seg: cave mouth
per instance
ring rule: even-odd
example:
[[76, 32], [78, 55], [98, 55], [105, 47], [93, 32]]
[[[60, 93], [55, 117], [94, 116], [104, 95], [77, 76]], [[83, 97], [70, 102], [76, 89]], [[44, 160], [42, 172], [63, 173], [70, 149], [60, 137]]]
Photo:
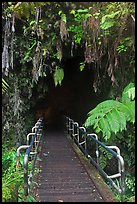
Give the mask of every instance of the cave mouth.
[[[35, 110], [37, 120], [40, 117], [44, 117], [45, 125], [47, 127], [55, 129], [59, 129], [63, 127], [64, 123], [63, 122], [63, 117], [64, 115], [69, 117], [76, 121], [81, 125], [83, 124], [86, 119], [88, 112], [96, 106], [99, 102], [104, 100], [108, 92], [105, 86], [105, 93], [97, 95], [93, 89], [94, 73], [94, 66], [90, 65], [86, 65], [82, 72], [80, 69], [80, 62], [83, 62], [83, 58], [76, 56], [78, 57], [64, 58], [62, 61], [62, 67], [64, 70], [64, 78], [60, 87], [60, 85], [55, 86], [53, 78], [51, 75], [42, 78], [38, 81], [38, 85], [34, 91], [33, 96], [36, 99]], [[47, 84], [49, 90], [42, 94], [42, 98], [40, 100], [39, 95], [40, 93], [37, 87], [41, 86], [44, 87], [44, 84]]]

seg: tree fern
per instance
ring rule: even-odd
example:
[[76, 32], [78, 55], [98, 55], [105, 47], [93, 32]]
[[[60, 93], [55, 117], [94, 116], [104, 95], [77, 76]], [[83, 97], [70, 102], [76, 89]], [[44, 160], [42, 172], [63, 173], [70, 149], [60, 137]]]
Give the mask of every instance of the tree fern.
[[116, 134], [118, 132], [120, 132], [126, 129], [127, 122], [129, 121], [134, 123], [135, 121], [135, 102], [133, 99], [135, 98], [135, 94], [134, 92], [135, 90], [133, 86], [135, 84], [131, 83], [124, 89], [124, 90], [122, 94], [122, 102], [121, 102], [114, 100], [108, 100], [103, 102], [99, 104], [92, 110], [88, 113], [88, 117], [84, 123], [85, 127], [89, 127], [92, 126], [96, 133], [102, 132], [103, 134], [103, 136], [106, 140], [110, 138], [112, 132]]

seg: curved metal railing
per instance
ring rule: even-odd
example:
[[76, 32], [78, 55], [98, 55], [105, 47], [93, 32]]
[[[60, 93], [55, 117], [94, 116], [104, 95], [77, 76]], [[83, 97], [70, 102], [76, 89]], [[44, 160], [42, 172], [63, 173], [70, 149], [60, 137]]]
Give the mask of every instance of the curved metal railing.
[[[26, 145], [22, 145], [17, 149], [16, 162], [16, 167], [19, 168], [20, 156], [20, 152], [22, 149], [26, 149], [26, 152], [24, 156], [24, 192], [26, 197], [29, 194], [31, 182], [32, 182], [32, 178], [34, 173], [35, 165], [37, 157], [39, 145], [41, 139], [42, 133], [43, 122], [43, 118], [40, 118], [36, 123], [32, 129], [32, 132], [27, 135], [27, 143]], [[31, 164], [31, 168], [29, 171], [28, 164], [29, 166], [29, 161], [31, 161], [32, 165]]]
[[[71, 118], [65, 116], [66, 120], [67, 133], [78, 146], [89, 160], [98, 170], [107, 181], [109, 181], [112, 186], [118, 191], [121, 197], [121, 201], [123, 201], [123, 196], [125, 193], [125, 173], [124, 162], [123, 158], [120, 154], [120, 149], [116, 146], [107, 146], [103, 143], [98, 140], [98, 136], [94, 133], [90, 134], [86, 131], [85, 127], [80, 127], [78, 123], [73, 121]], [[118, 163], [118, 173], [111, 175], [109, 175], [100, 167], [99, 162], [99, 145], [103, 147], [106, 151], [110, 153], [117, 159]], [[87, 139], [93, 140], [96, 144], [96, 152], [95, 150], [96, 157], [96, 161], [94, 160], [88, 150], [87, 145]], [[119, 185], [116, 184], [113, 179], [115, 178], [119, 178]], [[81, 136], [80, 137], [80, 132], [83, 135]], [[112, 150], [112, 149], [116, 150], [116, 152]]]

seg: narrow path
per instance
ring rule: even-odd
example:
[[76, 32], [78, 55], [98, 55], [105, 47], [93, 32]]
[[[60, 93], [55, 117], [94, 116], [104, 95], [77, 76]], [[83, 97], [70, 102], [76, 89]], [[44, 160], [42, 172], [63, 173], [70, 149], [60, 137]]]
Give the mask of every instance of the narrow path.
[[86, 171], [76, 154], [73, 150], [68, 140], [65, 136], [63, 132], [49, 132], [44, 135], [42, 141], [42, 149], [40, 159], [43, 161], [40, 161], [41, 168], [42, 170], [38, 177], [37, 184], [38, 182], [38, 187], [36, 190], [36, 195], [37, 201], [42, 202], [105, 202], [101, 196], [95, 186], [93, 182]]

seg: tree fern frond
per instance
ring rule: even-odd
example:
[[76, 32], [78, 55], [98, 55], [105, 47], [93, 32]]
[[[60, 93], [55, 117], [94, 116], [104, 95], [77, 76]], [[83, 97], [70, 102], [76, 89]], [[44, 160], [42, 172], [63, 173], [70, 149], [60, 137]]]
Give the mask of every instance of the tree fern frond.
[[108, 122], [105, 118], [101, 118], [99, 122], [99, 126], [101, 129], [103, 133], [103, 135], [106, 140], [110, 138], [111, 135], [110, 130], [110, 126]]
[[135, 99], [135, 88], [134, 83], [130, 83], [130, 84], [126, 86], [122, 94], [122, 103], [126, 103], [130, 102], [130, 101]]
[[127, 104], [126, 105], [130, 113], [128, 116], [129, 121], [134, 123], [135, 121], [135, 101], [132, 101]]
[[114, 133], [115, 130], [113, 125], [114, 121], [113, 114], [112, 115], [111, 110], [106, 116], [106, 120], [108, 121], [110, 128]]
[[107, 100], [99, 104], [92, 110], [88, 113], [88, 117], [85, 122], [84, 124], [87, 128], [88, 127], [93, 125], [93, 129], [95, 129], [96, 133], [102, 132], [103, 134], [103, 136], [106, 140], [110, 138], [112, 132], [114, 132], [116, 134], [118, 132], [120, 132], [127, 128], [126, 127], [127, 122], [130, 121], [134, 123], [135, 119], [135, 102], [133, 101], [127, 102], [129, 103], [124, 104], [118, 101], [111, 100]]
[[122, 112], [124, 112], [126, 116], [126, 120], [134, 123], [135, 121], [135, 101], [130, 101], [132, 102], [128, 102], [127, 104], [121, 104], [121, 108], [120, 106]]
[[[92, 120], [99, 118], [104, 117], [111, 111], [115, 108], [116, 108], [120, 107], [121, 103], [117, 101], [112, 100], [109, 100], [105, 101], [99, 104], [92, 110], [88, 113], [88, 118], [89, 116], [91, 121]], [[86, 121], [85, 124], [86, 126]]]
[[88, 118], [85, 123], [86, 128], [88, 125], [89, 127], [89, 123], [91, 125], [95, 124], [98, 120], [98, 118], [106, 116], [105, 115], [105, 113], [102, 113], [98, 112], [94, 114], [89, 115], [91, 116], [89, 117]]
[[121, 130], [121, 120], [120, 116], [121, 112], [118, 112], [118, 110], [114, 108], [112, 113], [113, 115], [114, 120], [112, 121], [114, 121], [113, 124], [113, 129], [115, 134], [120, 131], [118, 130]]
[[130, 99], [133, 100], [135, 99], [135, 87], [131, 87], [133, 88], [130, 88], [127, 92]]
[[88, 113], [88, 116], [84, 124], [87, 128], [88, 127], [93, 125], [93, 129], [94, 129], [96, 133], [102, 132], [103, 134], [103, 136], [106, 140], [110, 138], [112, 132], [116, 134], [118, 132], [120, 132], [126, 129], [126, 125], [128, 121], [134, 123], [135, 121], [135, 90], [134, 83], [130, 83], [129, 85], [125, 87], [123, 92], [122, 95], [122, 102], [121, 102], [114, 100], [107, 100], [99, 104], [92, 110]]
[[101, 132], [101, 130], [99, 126], [97, 126], [95, 130], [96, 134], [97, 133]]
[[[94, 129], [98, 128], [99, 124], [98, 126], [98, 121], [97, 119], [95, 123], [94, 124], [94, 128], [93, 126]], [[100, 130], [101, 130], [101, 129], [100, 128]]]
[[[96, 119], [101, 116], [104, 117], [105, 113], [106, 112], [99, 111], [97, 112], [93, 113], [95, 112], [93, 112], [89, 114], [88, 114], [91, 118], [92, 119]], [[108, 110], [108, 109], [107, 108], [107, 110]]]
[[125, 113], [116, 111], [119, 113], [119, 118], [120, 124], [119, 122], [120, 126], [119, 131], [122, 131], [126, 129], [126, 123], [127, 121]]

